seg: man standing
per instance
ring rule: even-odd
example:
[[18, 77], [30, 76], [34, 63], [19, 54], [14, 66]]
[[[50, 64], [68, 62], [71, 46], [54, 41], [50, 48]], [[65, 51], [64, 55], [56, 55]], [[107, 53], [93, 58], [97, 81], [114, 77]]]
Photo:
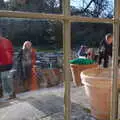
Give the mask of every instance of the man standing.
[[15, 94], [13, 87], [13, 79], [10, 74], [10, 71], [12, 67], [13, 63], [13, 46], [10, 40], [9, 40], [5, 38], [0, 36], [0, 68], [1, 76], [2, 84], [3, 94], [4, 96], [9, 95], [10, 100], [11, 99], [16, 97]]
[[109, 34], [106, 35], [104, 40], [100, 43], [99, 54], [99, 66], [101, 63], [103, 58], [104, 61], [103, 66], [105, 68], [109, 67], [108, 66], [109, 60], [109, 57], [112, 57], [112, 47], [113, 35], [109, 33]]

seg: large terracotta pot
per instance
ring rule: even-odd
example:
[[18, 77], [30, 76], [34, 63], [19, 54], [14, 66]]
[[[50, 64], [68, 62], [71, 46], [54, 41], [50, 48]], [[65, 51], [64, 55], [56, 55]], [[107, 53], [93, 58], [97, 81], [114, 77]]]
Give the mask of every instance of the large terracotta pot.
[[[82, 72], [81, 75], [82, 83], [84, 84], [85, 90], [90, 102], [91, 107], [91, 111], [92, 115], [98, 119], [99, 120], [109, 120], [110, 113], [110, 109], [111, 89], [112, 84], [111, 81], [111, 69], [98, 69], [92, 68], [94, 69], [89, 69]], [[120, 84], [119, 83], [118, 86], [119, 87]], [[120, 83], [120, 81], [118, 82]]]
[[90, 68], [95, 68], [99, 65], [95, 64], [84, 65], [70, 64], [71, 71], [72, 73], [73, 83], [77, 86], [81, 86], [82, 85], [81, 82], [80, 73], [84, 70]]

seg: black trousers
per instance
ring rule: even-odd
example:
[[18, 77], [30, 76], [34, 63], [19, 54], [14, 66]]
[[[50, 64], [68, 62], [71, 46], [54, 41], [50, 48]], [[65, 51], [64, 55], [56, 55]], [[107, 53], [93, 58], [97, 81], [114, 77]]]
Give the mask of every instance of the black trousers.
[[109, 56], [112, 56], [108, 54], [99, 53], [99, 61], [98, 59], [99, 66], [101, 64], [102, 60], [104, 60], [103, 67], [106, 68], [108, 67], [109, 60]]

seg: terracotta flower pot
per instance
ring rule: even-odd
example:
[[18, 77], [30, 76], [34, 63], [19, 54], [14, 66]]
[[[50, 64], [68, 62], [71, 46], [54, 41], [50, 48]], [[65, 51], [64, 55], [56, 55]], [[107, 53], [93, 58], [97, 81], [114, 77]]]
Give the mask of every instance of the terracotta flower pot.
[[[84, 84], [85, 90], [90, 102], [91, 107], [91, 111], [92, 115], [98, 119], [99, 120], [109, 120], [110, 112], [110, 107], [111, 85], [112, 87], [111, 80], [111, 70], [109, 69], [98, 69], [92, 68], [94, 69], [89, 69], [82, 72], [81, 75], [82, 83]], [[119, 83], [118, 86], [119, 87], [120, 84]], [[118, 82], [120, 83], [120, 81]]]
[[73, 81], [76, 86], [81, 86], [82, 85], [81, 82], [80, 73], [84, 70], [90, 68], [94, 68], [98, 66], [97, 64], [81, 65], [74, 64], [70, 64], [70, 66], [72, 74]]
[[39, 83], [37, 77], [37, 70], [36, 66], [33, 66], [32, 69], [32, 74], [29, 85], [30, 86], [30, 90], [35, 90], [39, 89]]
[[53, 69], [42, 69], [38, 71], [42, 73], [42, 77], [41, 75], [42, 78], [40, 80], [40, 87], [50, 87], [55, 86], [60, 83], [60, 69], [56, 68], [51, 68]]

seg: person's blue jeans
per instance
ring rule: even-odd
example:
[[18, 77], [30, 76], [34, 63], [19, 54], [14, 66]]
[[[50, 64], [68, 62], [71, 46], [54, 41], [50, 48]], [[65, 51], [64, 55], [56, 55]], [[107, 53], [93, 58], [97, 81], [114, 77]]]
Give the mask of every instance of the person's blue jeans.
[[5, 96], [9, 95], [12, 95], [14, 91], [13, 79], [13, 75], [11, 71], [12, 70], [9, 71], [1, 72], [2, 88], [3, 90], [3, 95]]

